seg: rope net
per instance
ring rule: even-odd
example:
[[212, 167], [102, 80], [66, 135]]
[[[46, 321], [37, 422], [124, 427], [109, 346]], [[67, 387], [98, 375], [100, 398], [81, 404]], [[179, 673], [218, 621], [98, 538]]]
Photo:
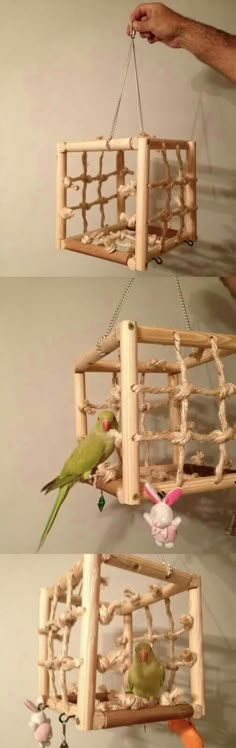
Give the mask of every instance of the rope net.
[[[132, 386], [132, 391], [137, 394], [139, 414], [139, 430], [132, 438], [140, 444], [140, 480], [163, 481], [172, 478], [178, 486], [198, 476], [197, 467], [205, 465], [209, 467], [209, 476], [214, 469], [216, 485], [221, 482], [225, 471], [233, 466], [227, 451], [227, 445], [236, 440], [236, 424], [229, 425], [226, 404], [236, 393], [236, 384], [226, 382], [224, 365], [221, 357], [222, 353], [214, 336], [209, 337], [210, 345], [217, 383], [215, 387], [208, 387], [192, 383], [189, 379], [189, 355], [183, 356], [179, 334], [173, 332], [173, 345], [175, 353], [175, 359], [180, 373], [168, 378], [167, 383], [153, 386], [147, 383], [147, 375], [143, 373], [139, 375], [139, 383]], [[120, 424], [121, 435], [119, 441], [116, 445], [119, 458], [118, 464], [106, 463], [98, 466], [96, 474], [107, 482], [116, 478], [121, 478], [122, 470], [122, 431], [121, 390], [119, 374], [115, 373], [112, 377], [112, 383], [109, 395], [102, 403], [96, 403], [86, 400], [80, 405], [80, 411], [89, 415], [95, 415], [97, 410], [109, 407], [114, 411]], [[209, 416], [200, 429], [197, 423], [200, 418], [200, 405], [205, 418], [208, 413], [208, 403], [210, 399], [216, 408], [218, 422], [215, 428], [209, 427]], [[165, 371], [165, 361], [155, 358], [145, 363], [152, 369], [156, 377]], [[200, 360], [204, 351], [197, 349], [191, 355]], [[185, 472], [187, 464], [196, 465], [196, 471]], [[169, 422], [168, 428], [161, 428], [163, 418]], [[173, 455], [166, 456], [167, 444], [171, 449]], [[163, 459], [157, 458], [162, 443]], [[206, 462], [203, 448], [209, 452]], [[204, 364], [198, 367], [198, 382], [200, 372]], [[172, 417], [173, 409], [175, 413], [174, 427]], [[193, 407], [194, 422], [192, 419], [191, 407]], [[197, 395], [198, 400], [193, 401]], [[212, 463], [212, 468], [207, 464]]]
[[[74, 237], [84, 244], [102, 246], [110, 253], [120, 250], [128, 251], [131, 258], [135, 253], [136, 231], [136, 200], [137, 184], [135, 170], [126, 165], [124, 159], [133, 161], [136, 152], [132, 149], [125, 154], [121, 151], [98, 152], [98, 167], [95, 173], [89, 174], [89, 157], [92, 152], [92, 163], [96, 156], [95, 152], [85, 151], [81, 154], [82, 170], [78, 176], [64, 176], [64, 185], [66, 192], [81, 190], [81, 199], [73, 205], [64, 205], [60, 212], [61, 218], [66, 222], [77, 215], [79, 219], [80, 232]], [[177, 142], [175, 149], [168, 150], [163, 142], [162, 147], [150, 152], [155, 154], [156, 160], [151, 159], [150, 166], [154, 172], [152, 181], [147, 184], [149, 207], [148, 232], [147, 244], [149, 252], [163, 253], [168, 242], [168, 247], [175, 246], [188, 239], [185, 217], [196, 212], [196, 206], [188, 206], [186, 189], [196, 182], [195, 174], [189, 173], [186, 156], [187, 143], [184, 151], [185, 159]], [[104, 153], [110, 160], [117, 156], [112, 170], [104, 170]], [[91, 225], [90, 214], [92, 208], [96, 208], [95, 226]], [[104, 185], [112, 183], [114, 189], [108, 194], [104, 194]]]
[[[107, 627], [113, 622], [119, 626], [123, 624], [123, 629], [119, 636], [115, 635], [114, 647], [106, 652], [97, 652], [97, 672], [103, 675], [111, 671], [119, 678], [117, 689], [110, 688], [103, 682], [96, 690], [95, 711], [111, 711], [117, 709], [138, 709], [147, 705], [151, 706], [159, 703], [166, 705], [183, 703], [184, 699], [183, 681], [180, 688], [176, 682], [179, 670], [184, 670], [187, 674], [197, 661], [197, 655], [188, 647], [188, 636], [194, 624], [194, 618], [188, 613], [181, 614], [177, 625], [175, 622], [172, 608], [175, 600], [185, 593], [180, 589], [172, 600], [164, 595], [164, 584], [151, 584], [146, 593], [138, 593], [128, 589], [124, 590], [122, 598], [108, 603], [101, 600], [101, 586], [108, 586], [108, 580], [101, 577], [100, 581], [99, 614], [99, 631]], [[65, 576], [64, 592], [62, 597], [60, 582], [52, 588], [50, 618], [39, 633], [47, 634], [47, 659], [39, 662], [49, 673], [49, 691], [50, 707], [55, 709], [60, 705], [60, 710], [69, 713], [79, 699], [76, 674], [83, 663], [83, 651], [79, 651], [79, 621], [84, 612], [82, 605], [83, 593], [83, 578], [81, 579], [78, 592], [73, 581], [73, 569]], [[126, 674], [132, 662], [132, 653], [136, 643], [143, 640], [149, 641], [155, 649], [158, 644], [158, 656], [166, 671], [165, 681], [160, 698], [152, 700], [138, 697], [128, 691]], [[132, 638], [127, 638], [123, 610], [128, 602], [131, 615], [134, 632]], [[145, 616], [145, 631], [139, 635], [135, 632], [140, 631], [140, 618], [135, 627], [136, 612]], [[163, 618], [165, 612], [166, 626], [159, 625]], [[184, 646], [180, 647], [178, 642], [184, 637]], [[77, 656], [70, 654], [73, 649], [77, 649]], [[188, 698], [190, 698], [190, 690], [188, 686]], [[74, 628], [74, 637], [71, 636]]]

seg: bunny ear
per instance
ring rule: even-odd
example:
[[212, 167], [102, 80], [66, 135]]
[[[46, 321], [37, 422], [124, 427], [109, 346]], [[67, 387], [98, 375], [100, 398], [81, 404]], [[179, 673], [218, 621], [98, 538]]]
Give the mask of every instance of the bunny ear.
[[37, 712], [38, 711], [37, 707], [34, 703], [27, 699], [24, 702], [24, 704], [29, 710], [33, 712]]
[[170, 506], [173, 504], [182, 496], [183, 492], [181, 488], [177, 487], [168, 493], [164, 501], [165, 501], [166, 504]]
[[144, 486], [145, 492], [150, 499], [153, 504], [157, 504], [160, 503], [160, 499], [158, 495], [154, 489], [151, 484], [147, 483], [146, 482]]

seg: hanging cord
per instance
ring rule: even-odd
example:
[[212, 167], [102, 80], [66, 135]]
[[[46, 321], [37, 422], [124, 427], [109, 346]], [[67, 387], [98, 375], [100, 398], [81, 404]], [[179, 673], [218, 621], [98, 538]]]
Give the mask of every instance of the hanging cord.
[[159, 554], [158, 553], [158, 557], [162, 565], [165, 567], [166, 571], [166, 579], [170, 578], [170, 577], [172, 573], [172, 568], [170, 564], [164, 560], [162, 556]]
[[132, 29], [131, 38], [129, 51], [128, 53], [126, 69], [120, 94], [116, 108], [111, 128], [110, 135], [106, 141], [107, 148], [109, 149], [109, 145], [114, 135], [115, 130], [117, 123], [121, 102], [125, 86], [129, 68], [131, 59], [133, 57], [135, 77], [137, 94], [139, 115], [141, 133], [144, 133], [143, 117], [141, 99], [137, 65], [135, 47], [135, 38], [136, 32]]
[[131, 288], [134, 282], [136, 276], [134, 275], [129, 281], [122, 294], [117, 306], [105, 332], [103, 336], [102, 336], [97, 340], [96, 347], [99, 352], [101, 352], [101, 345], [102, 343], [109, 335], [114, 326], [116, 321], [123, 306], [125, 302]]

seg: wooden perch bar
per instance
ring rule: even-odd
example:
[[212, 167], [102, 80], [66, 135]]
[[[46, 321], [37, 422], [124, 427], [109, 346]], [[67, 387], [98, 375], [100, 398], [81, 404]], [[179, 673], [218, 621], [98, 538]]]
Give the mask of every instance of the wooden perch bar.
[[[136, 573], [159, 580], [166, 580], [166, 570], [163, 564], [149, 560], [148, 556], [140, 556], [132, 554], [123, 554], [119, 555], [113, 554], [102, 554], [102, 562], [110, 566]], [[186, 585], [186, 589], [192, 585], [193, 575], [187, 572], [177, 570], [173, 568], [171, 575], [171, 582], [178, 584], [182, 584]]]
[[[131, 667], [132, 662], [133, 652], [133, 622], [132, 613], [124, 614], [123, 621], [123, 636], [128, 640], [125, 646], [125, 650], [127, 658], [127, 668]], [[128, 682], [128, 670], [124, 673], [123, 680], [123, 684], [124, 688], [127, 688]]]
[[94, 720], [93, 729], [103, 729], [134, 725], [137, 724], [146, 724], [156, 722], [167, 721], [177, 719], [190, 719], [193, 715], [193, 710], [192, 706], [186, 703], [187, 704], [182, 704], [167, 706], [158, 705], [151, 707], [146, 707], [139, 709], [128, 709], [104, 712], [95, 712]]
[[[205, 491], [209, 492], [223, 490], [227, 488], [232, 488], [235, 486], [236, 478], [236, 471], [232, 471], [230, 472], [225, 472], [220, 482], [216, 483], [215, 475], [208, 474], [208, 476], [185, 479], [182, 486], [183, 495], [202, 493]], [[118, 479], [110, 481], [106, 483], [102, 478], [97, 478], [96, 485], [100, 490], [111, 495], [119, 497], [119, 491], [121, 487], [121, 480]], [[156, 490], [168, 492], [176, 486], [176, 481], [174, 477], [169, 480], [157, 480], [153, 475], [152, 483]], [[144, 487], [142, 482], [140, 482], [139, 493], [140, 501], [149, 501], [148, 497], [144, 494]], [[194, 466], [195, 470], [195, 473], [198, 473], [198, 466]], [[91, 486], [93, 484], [89, 482]]]
[[151, 605], [179, 594], [189, 589], [189, 582], [180, 582], [176, 584], [174, 583], [169, 583], [161, 587], [156, 593], [150, 592], [140, 596], [139, 600], [136, 601], [128, 600], [122, 604], [120, 608], [116, 610], [115, 614], [119, 616], [123, 616]]
[[104, 246], [93, 244], [95, 243], [87, 244], [83, 243], [74, 236], [64, 239], [61, 245], [63, 249], [71, 250], [79, 253], [106, 260], [115, 263], [120, 264], [127, 265], [128, 261], [135, 254], [131, 251], [126, 251], [116, 250], [110, 254]]
[[188, 142], [184, 140], [164, 139], [148, 137], [148, 141], [149, 147], [150, 149], [159, 150], [159, 151], [163, 149], [163, 148], [167, 150], [176, 150], [176, 145], [179, 145], [180, 149], [185, 150], [187, 150], [189, 144]]

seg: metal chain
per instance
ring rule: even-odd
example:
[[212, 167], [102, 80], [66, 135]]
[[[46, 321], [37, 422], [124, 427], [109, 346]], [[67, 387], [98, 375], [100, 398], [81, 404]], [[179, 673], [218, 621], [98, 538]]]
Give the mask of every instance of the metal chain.
[[185, 302], [182, 290], [179, 279], [176, 275], [175, 280], [176, 282], [179, 299], [183, 314], [185, 322], [186, 329], [191, 332], [191, 326]]
[[137, 93], [139, 114], [141, 132], [145, 131], [144, 130], [142, 109], [140, 91], [138, 75], [135, 48], [135, 36], [136, 32], [132, 31], [129, 51], [128, 53], [126, 69], [120, 94], [116, 108], [111, 128], [110, 135], [106, 142], [107, 147], [109, 150], [109, 144], [114, 135], [123, 94], [130, 64], [131, 58], [133, 56], [135, 76]]
[[164, 565], [166, 569], [166, 578], [169, 579], [172, 573], [172, 568], [170, 564], [164, 560], [162, 556], [159, 554], [158, 553], [158, 557], [162, 565]]
[[101, 352], [101, 345], [104, 340], [110, 333], [113, 328], [121, 310], [125, 302], [129, 292], [132, 286], [136, 276], [134, 276], [136, 275], [132, 276], [125, 288], [123, 292], [111, 319], [105, 332], [103, 336], [100, 337], [97, 341], [96, 346], [97, 350]]

